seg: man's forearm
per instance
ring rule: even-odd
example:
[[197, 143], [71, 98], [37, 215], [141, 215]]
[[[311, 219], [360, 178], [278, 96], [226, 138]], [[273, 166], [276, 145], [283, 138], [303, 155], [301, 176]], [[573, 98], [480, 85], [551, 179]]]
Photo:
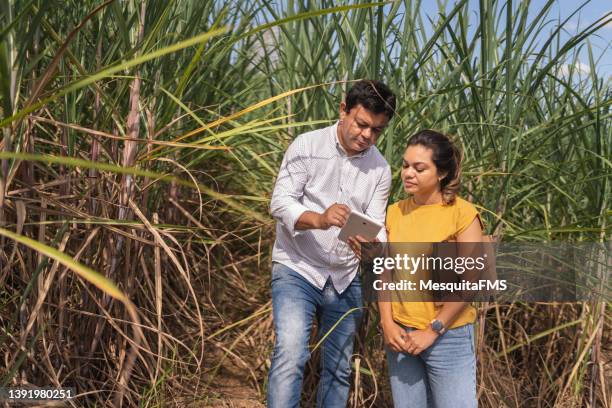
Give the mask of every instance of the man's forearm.
[[334, 203], [321, 214], [313, 211], [307, 210], [302, 213], [294, 225], [294, 229], [298, 230], [315, 229], [321, 229], [326, 230], [333, 226], [342, 227], [345, 223], [351, 211], [349, 207], [343, 204]]
[[319, 229], [321, 228], [321, 223], [320, 219], [322, 215], [313, 211], [305, 211], [298, 219], [295, 225], [295, 230]]

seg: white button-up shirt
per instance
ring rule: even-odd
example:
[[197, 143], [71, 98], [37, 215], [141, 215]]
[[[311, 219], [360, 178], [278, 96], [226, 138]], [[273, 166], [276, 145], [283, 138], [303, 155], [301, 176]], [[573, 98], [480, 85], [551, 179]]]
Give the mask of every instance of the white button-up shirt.
[[[361, 153], [349, 157], [337, 139], [337, 123], [332, 126], [302, 134], [293, 141], [285, 153], [277, 178], [271, 201], [271, 214], [277, 220], [276, 239], [271, 260], [285, 265], [299, 273], [317, 288], [322, 289], [330, 276], [337, 292], [342, 293], [350, 284], [358, 271], [359, 261], [348, 245], [338, 239], [340, 228], [333, 226], [327, 230], [314, 229], [302, 230], [295, 229], [295, 223], [306, 210], [322, 213], [334, 203], [340, 203], [365, 214], [384, 225], [387, 201], [391, 184], [391, 171], [389, 165], [375, 146], [370, 147]], [[386, 233], [383, 228], [377, 238], [382, 242], [386, 242]]]

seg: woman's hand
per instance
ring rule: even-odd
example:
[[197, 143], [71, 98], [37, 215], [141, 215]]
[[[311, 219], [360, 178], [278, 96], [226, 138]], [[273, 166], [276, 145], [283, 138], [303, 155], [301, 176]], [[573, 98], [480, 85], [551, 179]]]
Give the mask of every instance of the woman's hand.
[[434, 331], [430, 328], [419, 330], [411, 331], [407, 333], [405, 338], [406, 342], [405, 345], [404, 350], [409, 353], [416, 356], [431, 346], [437, 338], [440, 335]]
[[389, 321], [391, 322], [381, 324], [383, 331], [384, 344], [389, 347], [393, 351], [398, 352], [405, 352], [405, 339], [407, 335], [404, 329], [399, 325], [393, 321]]

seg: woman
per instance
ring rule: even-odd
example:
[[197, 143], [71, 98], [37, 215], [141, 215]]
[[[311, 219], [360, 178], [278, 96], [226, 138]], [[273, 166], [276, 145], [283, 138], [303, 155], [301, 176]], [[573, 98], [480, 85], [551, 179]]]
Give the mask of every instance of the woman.
[[[434, 407], [439, 408], [476, 407], [476, 372], [473, 323], [476, 316], [475, 308], [465, 302], [447, 302], [417, 301], [413, 298], [409, 301], [379, 301], [379, 306], [393, 397], [395, 407]], [[474, 206], [456, 195], [459, 188], [461, 154], [449, 138], [442, 134], [431, 130], [424, 130], [411, 137], [404, 152], [401, 176], [404, 190], [411, 196], [388, 207], [386, 224], [389, 242], [415, 243], [432, 243], [446, 241], [469, 242], [479, 242], [483, 240], [480, 218]], [[352, 240], [351, 246], [355, 247], [357, 240]]]

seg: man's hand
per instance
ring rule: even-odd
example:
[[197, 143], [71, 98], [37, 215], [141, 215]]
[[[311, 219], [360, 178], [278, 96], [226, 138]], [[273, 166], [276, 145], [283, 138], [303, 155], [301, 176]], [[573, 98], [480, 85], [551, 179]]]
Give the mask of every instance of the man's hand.
[[385, 323], [381, 323], [383, 332], [384, 343], [392, 350], [399, 353], [405, 351], [405, 343], [407, 334], [403, 328], [399, 325], [393, 321]]
[[427, 329], [417, 330], [412, 331], [407, 333], [406, 337], [406, 341], [404, 345], [404, 351], [416, 356], [431, 346], [437, 338], [440, 335], [428, 327]]
[[370, 251], [362, 254], [361, 248], [362, 248], [361, 244], [374, 243], [379, 243], [378, 237], [373, 239], [375, 240], [369, 241], [360, 235], [358, 235], [354, 237], [353, 236], [349, 237], [347, 242], [349, 246], [355, 254], [357, 258], [361, 260], [363, 255], [366, 255], [368, 260], [372, 258], [376, 255], [375, 252], [375, 248], [370, 248]]
[[[386, 245], [373, 245], [369, 246], [370, 251], [362, 254], [361, 248], [361, 244], [368, 243], [380, 243], [379, 239], [376, 237], [371, 241], [366, 240], [365, 238], [360, 235], [354, 236], [349, 237], [347, 242], [349, 246], [353, 251], [357, 258], [361, 260], [364, 254], [367, 258], [365, 259], [372, 259], [377, 256], [381, 256], [386, 250]], [[387, 235], [389, 235], [389, 231], [388, 227], [385, 227]]]
[[317, 229], [321, 229], [326, 230], [333, 226], [342, 227], [346, 222], [351, 211], [349, 207], [343, 204], [335, 203], [328, 208], [321, 214], [319, 216], [317, 222]]

